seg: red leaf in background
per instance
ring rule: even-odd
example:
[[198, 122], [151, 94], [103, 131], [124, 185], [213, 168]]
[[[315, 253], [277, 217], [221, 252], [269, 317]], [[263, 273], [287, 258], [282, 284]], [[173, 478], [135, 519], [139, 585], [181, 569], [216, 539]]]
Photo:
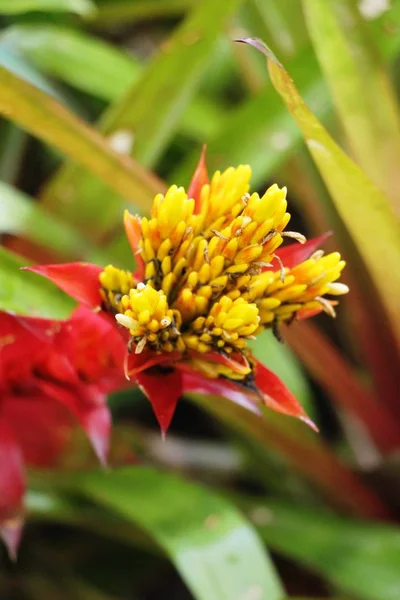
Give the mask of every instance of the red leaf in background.
[[105, 393], [97, 389], [96, 386], [88, 384], [78, 384], [74, 385], [69, 389], [61, 385], [46, 381], [39, 381], [38, 387], [44, 395], [64, 405], [75, 417], [86, 433], [100, 462], [106, 464], [108, 450], [111, 425], [111, 420], [109, 410], [106, 403], [107, 398]]
[[193, 198], [195, 201], [195, 205], [194, 212], [195, 214], [199, 213], [200, 209], [200, 198], [201, 190], [203, 186], [209, 183], [209, 179], [207, 167], [206, 162], [206, 154], [207, 146], [203, 144], [201, 155], [197, 166], [192, 177], [189, 187], [187, 192], [188, 198]]
[[0, 498], [0, 518], [7, 518], [13, 514], [16, 507], [20, 505], [25, 486], [23, 468], [23, 459], [21, 450], [11, 429], [3, 417], [0, 420], [0, 487], [1, 491]]
[[56, 465], [69, 440], [70, 436], [78, 421], [86, 432], [101, 462], [106, 462], [110, 429], [110, 416], [106, 401], [106, 393], [122, 387], [125, 382], [123, 371], [125, 344], [119, 332], [101, 315], [93, 313], [89, 308], [79, 307], [69, 320], [63, 321], [26, 317], [0, 312], [0, 531], [12, 554], [16, 552], [20, 531], [14, 520], [19, 511], [24, 490], [23, 477], [23, 462], [37, 466], [47, 467]]
[[23, 526], [23, 521], [22, 517], [17, 517], [0, 522], [0, 539], [2, 539], [7, 549], [9, 556], [11, 560], [16, 561], [18, 549], [20, 542], [22, 534]]
[[14, 436], [12, 431], [4, 419], [0, 417], [0, 535], [3, 539], [7, 547], [11, 558], [15, 559], [20, 533], [15, 520], [20, 510], [25, 487], [25, 482], [22, 452]]
[[[275, 252], [282, 262], [284, 267], [291, 268], [306, 260], [322, 245], [331, 234], [329, 231], [317, 237], [311, 239], [302, 244], [297, 242], [280, 248]], [[271, 267], [267, 267], [263, 270], [279, 270], [280, 266], [277, 259], [273, 259]]]
[[160, 426], [163, 436], [165, 436], [171, 422], [179, 397], [183, 394], [182, 380], [182, 376], [180, 372], [175, 370], [166, 372], [159, 372], [154, 369], [153, 371], [141, 372], [137, 375], [137, 382], [148, 398], [153, 408], [156, 417]]
[[100, 306], [102, 301], [100, 294], [100, 287], [99, 276], [103, 269], [99, 266], [90, 263], [78, 262], [72, 263], [34, 266], [30, 267], [25, 267], [22, 269], [42, 275], [51, 281], [61, 289], [79, 302], [87, 306], [94, 308]]
[[1, 412], [2, 418], [12, 430], [15, 442], [21, 451], [25, 462], [36, 467], [52, 467], [57, 465], [60, 456], [69, 441], [76, 422], [70, 411], [61, 403], [39, 393], [35, 395], [13, 396], [2, 400]]

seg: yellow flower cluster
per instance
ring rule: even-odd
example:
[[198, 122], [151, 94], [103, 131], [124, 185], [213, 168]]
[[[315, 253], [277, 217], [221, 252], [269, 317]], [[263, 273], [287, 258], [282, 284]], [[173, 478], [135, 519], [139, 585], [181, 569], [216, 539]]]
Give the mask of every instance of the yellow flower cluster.
[[182, 188], [171, 186], [165, 195], [159, 194], [154, 201], [150, 218], [126, 215], [126, 219], [136, 219], [135, 226], [139, 233], [137, 250], [144, 265], [144, 281], [135, 281], [130, 273], [108, 266], [101, 275], [100, 279], [105, 306], [114, 313], [118, 322], [129, 330], [132, 345], [138, 353], [145, 347], [157, 352], [176, 351], [194, 356], [214, 352], [226, 356], [238, 352], [246, 356], [247, 340], [266, 327], [272, 327], [310, 311], [323, 310], [334, 316], [333, 302], [325, 298], [326, 294], [337, 295], [346, 293], [347, 287], [337, 281], [345, 264], [337, 252], [324, 256], [320, 250], [309, 259], [289, 270], [282, 265], [273, 271], [270, 264], [285, 235], [304, 243], [305, 239], [301, 234], [285, 231], [291, 215], [287, 212], [286, 189], [273, 185], [261, 196], [249, 193], [250, 167], [242, 166], [215, 173], [210, 183], [203, 186], [200, 193], [200, 210], [195, 214], [195, 203]]

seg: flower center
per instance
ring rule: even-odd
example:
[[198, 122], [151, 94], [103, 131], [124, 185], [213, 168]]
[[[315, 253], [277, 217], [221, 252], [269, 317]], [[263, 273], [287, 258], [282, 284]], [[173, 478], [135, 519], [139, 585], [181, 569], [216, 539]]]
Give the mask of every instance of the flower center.
[[194, 213], [194, 200], [188, 197], [183, 188], [171, 187], [164, 196], [160, 194], [155, 198], [150, 218], [126, 216], [137, 233], [137, 255], [143, 266], [143, 281], [136, 281], [131, 273], [109, 266], [99, 275], [105, 308], [114, 313], [119, 324], [128, 329], [130, 336], [129, 347], [139, 354], [145, 347], [157, 352], [192, 352], [203, 354], [214, 352], [227, 356], [234, 353], [246, 354], [247, 340], [264, 329], [292, 319], [302, 311], [323, 310], [334, 315], [333, 303], [323, 298], [325, 293], [338, 294], [346, 292], [344, 285], [332, 283], [339, 277], [345, 263], [336, 252], [325, 257], [320, 251], [291, 270], [279, 264], [276, 270], [270, 265], [285, 236], [304, 242], [305, 238], [298, 233], [284, 231], [291, 217], [287, 212], [286, 189], [273, 184], [262, 197], [248, 194], [250, 171], [247, 166], [215, 174], [210, 184], [204, 185], [201, 191], [200, 213]]

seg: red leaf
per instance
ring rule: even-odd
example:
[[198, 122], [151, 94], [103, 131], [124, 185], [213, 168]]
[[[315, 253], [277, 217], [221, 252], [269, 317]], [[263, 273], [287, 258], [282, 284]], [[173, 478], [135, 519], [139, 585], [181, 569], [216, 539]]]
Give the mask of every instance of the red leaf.
[[[45, 348], [47, 339], [45, 332], [47, 327], [52, 321], [37, 319], [38, 323], [36, 325], [36, 320], [10, 313], [0, 311], [0, 379], [5, 379], [11, 377], [13, 370], [17, 369], [20, 372], [29, 372], [32, 356], [38, 356], [38, 353]], [[37, 343], [40, 339], [40, 345]]]
[[65, 292], [81, 303], [92, 308], [99, 307], [102, 301], [100, 293], [100, 287], [99, 276], [103, 269], [99, 266], [93, 264], [80, 262], [73, 263], [46, 265], [41, 265], [30, 267], [25, 267], [22, 269], [42, 275], [51, 281]]
[[187, 193], [189, 198], [193, 198], [195, 200], [195, 204], [194, 213], [196, 214], [200, 212], [200, 198], [201, 190], [203, 186], [209, 183], [209, 179], [207, 167], [206, 162], [206, 154], [207, 146], [203, 144], [201, 155], [197, 166], [192, 177]]
[[41, 381], [38, 385], [44, 394], [68, 408], [78, 421], [87, 435], [100, 462], [105, 465], [109, 444], [109, 439], [111, 424], [111, 419], [108, 407], [106, 403], [106, 396], [96, 385], [84, 384], [77, 384], [69, 389], [59, 384], [47, 381]]
[[183, 372], [183, 387], [185, 392], [191, 392], [223, 396], [259, 415], [262, 414], [256, 404], [260, 401], [267, 407], [274, 411], [298, 418], [306, 423], [316, 431], [317, 428], [307, 416], [302, 407], [293, 395], [278, 377], [259, 362], [255, 361], [256, 365], [255, 372], [255, 384], [256, 390], [234, 381], [221, 379], [208, 379], [186, 368]]
[[81, 419], [81, 424], [88, 437], [99, 460], [102, 465], [106, 465], [109, 448], [109, 443], [111, 428], [111, 415], [107, 403], [106, 395], [99, 391], [92, 390], [92, 405], [86, 411], [82, 412]]
[[140, 372], [137, 376], [137, 380], [140, 387], [144, 392], [148, 398], [153, 408], [156, 417], [160, 426], [163, 436], [165, 436], [171, 422], [179, 398], [182, 394], [183, 390], [182, 383], [182, 376], [180, 372], [175, 370], [163, 373], [154, 371]]
[[269, 408], [277, 412], [298, 418], [303, 421], [313, 429], [319, 431], [315, 425], [306, 414], [303, 408], [290, 391], [286, 387], [277, 375], [272, 372], [260, 362], [255, 359], [255, 384], [264, 405]]
[[220, 379], [208, 379], [196, 372], [187, 370], [182, 372], [184, 392], [188, 392], [197, 393], [205, 395], [212, 395], [224, 397], [260, 416], [261, 413], [253, 397], [255, 395], [250, 392], [244, 386], [240, 386], [228, 380]]
[[11, 557], [15, 558], [20, 536], [20, 534], [16, 529], [11, 527], [12, 522], [21, 508], [22, 500], [25, 488], [25, 479], [22, 453], [16, 441], [12, 431], [4, 419], [0, 418], [0, 534], [4, 541]]
[[20, 542], [22, 534], [23, 525], [23, 521], [22, 517], [17, 516], [12, 519], [9, 519], [0, 523], [0, 537], [3, 541], [7, 549], [9, 556], [12, 561], [16, 561], [18, 549]]
[[80, 306], [73, 313], [69, 320], [64, 322], [55, 339], [57, 353], [61, 356], [67, 356], [76, 371], [89, 383], [93, 381], [101, 381], [102, 389], [114, 388], [124, 381], [123, 365], [126, 349], [126, 344], [120, 332], [115, 326], [115, 321], [102, 314], [95, 313], [86, 307]]
[[[300, 263], [308, 259], [325, 241], [331, 234], [329, 231], [317, 237], [309, 240], [303, 244], [297, 242], [280, 248], [275, 252], [286, 268], [293, 268]], [[272, 267], [267, 267], [263, 270], [279, 270], [280, 266], [277, 260], [273, 258]]]
[[157, 354], [154, 352], [145, 350], [138, 354], [134, 353], [136, 352], [127, 353], [126, 358], [126, 375], [128, 378], [135, 377], [140, 373], [154, 366], [166, 363], [172, 364], [183, 357], [180, 352], [174, 352]]
[[35, 395], [22, 395], [6, 397], [2, 402], [2, 417], [13, 430], [15, 440], [22, 452], [25, 462], [30, 465], [38, 467], [51, 467], [57, 465], [59, 458], [67, 444], [76, 422], [68, 408], [51, 398], [46, 397], [37, 390]]

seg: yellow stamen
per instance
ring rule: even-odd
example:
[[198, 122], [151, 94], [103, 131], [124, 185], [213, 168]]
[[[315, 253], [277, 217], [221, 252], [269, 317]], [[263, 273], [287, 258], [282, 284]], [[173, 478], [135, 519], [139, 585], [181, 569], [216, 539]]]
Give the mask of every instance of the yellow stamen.
[[[159, 194], [154, 200], [150, 218], [127, 215], [133, 245], [144, 264], [144, 281], [134, 281], [132, 274], [109, 265], [99, 276], [105, 308], [113, 312], [118, 323], [130, 332], [129, 348], [140, 354], [145, 348], [157, 353], [177, 351], [187, 361], [212, 377], [223, 376], [235, 379], [244, 379], [252, 372], [248, 358], [247, 342], [266, 327], [273, 327], [296, 317], [322, 310], [335, 317], [334, 302], [324, 297], [329, 294], [335, 297], [348, 292], [348, 287], [337, 281], [345, 264], [337, 252], [326, 255], [319, 251], [290, 270], [284, 266], [276, 252], [286, 236], [304, 244], [306, 238], [300, 233], [285, 230], [290, 218], [287, 208], [286, 189], [273, 185], [261, 196], [249, 193], [250, 167], [242, 165], [215, 173], [210, 183], [203, 186], [200, 193], [200, 211], [194, 215], [195, 204], [182, 187], [171, 186], [165, 195]], [[211, 351], [222, 359], [210, 362], [207, 357]], [[270, 268], [274, 257], [279, 266], [274, 270]], [[242, 363], [237, 361], [237, 356], [242, 357]]]

